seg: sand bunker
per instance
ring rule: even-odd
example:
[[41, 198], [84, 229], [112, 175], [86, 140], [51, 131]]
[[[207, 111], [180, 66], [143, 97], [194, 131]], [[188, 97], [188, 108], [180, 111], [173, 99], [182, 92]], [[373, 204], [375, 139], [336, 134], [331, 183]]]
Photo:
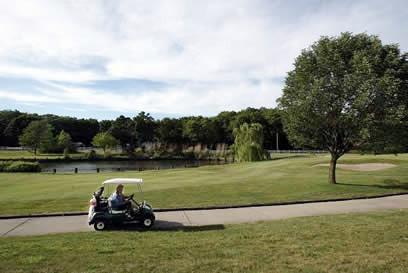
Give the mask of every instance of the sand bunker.
[[[392, 168], [397, 166], [395, 164], [387, 163], [363, 163], [361, 164], [337, 164], [337, 167], [341, 169], [347, 170], [358, 171], [374, 171], [387, 169]], [[314, 166], [329, 166], [329, 164], [318, 164]]]

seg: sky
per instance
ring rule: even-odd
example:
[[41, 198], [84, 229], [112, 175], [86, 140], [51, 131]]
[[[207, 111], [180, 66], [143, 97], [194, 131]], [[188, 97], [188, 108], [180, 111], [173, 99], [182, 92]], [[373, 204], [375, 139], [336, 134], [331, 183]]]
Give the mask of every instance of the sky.
[[157, 118], [195, 115], [212, 116], [222, 111], [235, 111], [249, 107], [276, 107], [276, 100], [281, 94], [287, 72], [293, 69], [294, 59], [322, 35], [334, 36], [346, 31], [378, 35], [385, 44], [398, 43], [403, 51], [408, 51], [408, 2], [404, 0], [364, 0], [320, 1], [310, 0], [288, 1], [230, 0], [151, 1], [123, 0], [68, 0], [0, 0], [0, 110], [11, 109], [42, 114], [49, 113], [83, 118], [112, 119], [122, 114], [132, 117], [142, 110]]

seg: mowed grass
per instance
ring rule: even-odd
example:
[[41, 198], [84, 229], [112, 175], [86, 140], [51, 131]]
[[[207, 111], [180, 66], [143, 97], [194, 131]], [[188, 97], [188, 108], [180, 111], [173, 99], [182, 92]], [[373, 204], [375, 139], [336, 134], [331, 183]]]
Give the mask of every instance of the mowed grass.
[[31, 237], [0, 238], [0, 272], [150, 272], [170, 272], [174, 273], [189, 272], [252, 272], [256, 273], [269, 272], [337, 273], [341, 272], [366, 273], [406, 273], [408, 266], [408, 210], [396, 210], [384, 212], [298, 218], [269, 222], [188, 229], [176, 231], [120, 231], [66, 234]]
[[52, 158], [52, 159], [57, 158], [61, 158], [64, 156], [61, 154], [37, 154], [35, 157], [32, 152], [26, 151], [22, 151], [4, 150], [0, 150], [0, 160], [15, 159], [32, 159], [36, 158], [37, 159]]
[[[396, 167], [386, 170], [365, 172], [338, 170], [337, 174], [339, 184], [331, 185], [327, 183], [328, 168], [315, 166], [320, 163], [327, 163], [329, 159], [328, 155], [306, 156], [251, 163], [244, 163], [219, 166], [208, 166], [197, 168], [136, 172], [119, 172], [92, 174], [48, 174], [0, 173], [0, 214], [18, 214], [86, 210], [91, 195], [101, 184], [105, 179], [117, 177], [140, 177], [144, 179], [144, 198], [156, 208], [167, 208], [264, 203], [300, 200], [309, 200], [378, 195], [386, 193], [408, 192], [408, 154], [395, 155], [357, 155], [351, 154], [345, 156], [340, 162], [354, 163], [377, 162], [386, 162], [396, 164]], [[129, 187], [125, 191], [129, 193], [134, 190]]]
[[[26, 160], [38, 160], [45, 159], [49, 160], [58, 159], [63, 159], [64, 155], [61, 153], [38, 153], [36, 156], [35, 154], [29, 151], [23, 150], [15, 150], [17, 151], [9, 150], [0, 150], [0, 161], [3, 160], [10, 160], [14, 159], [15, 160], [19, 159]], [[72, 153], [68, 156], [73, 159], [77, 159], [82, 158], [86, 155], [83, 153], [80, 152], [76, 153]]]

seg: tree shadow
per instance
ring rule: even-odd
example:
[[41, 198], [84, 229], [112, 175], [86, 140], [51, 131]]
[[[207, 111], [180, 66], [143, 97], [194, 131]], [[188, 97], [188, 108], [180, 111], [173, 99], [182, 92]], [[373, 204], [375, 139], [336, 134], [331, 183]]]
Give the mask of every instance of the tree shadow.
[[154, 225], [151, 229], [147, 229], [138, 224], [117, 225], [108, 227], [110, 231], [135, 231], [142, 232], [151, 231], [155, 232], [166, 231], [172, 231], [195, 232], [201, 232], [217, 230], [224, 230], [225, 226], [220, 224], [216, 225], [194, 226], [187, 226], [179, 222], [172, 221], [156, 220]]
[[268, 160], [280, 160], [294, 158], [303, 158], [311, 156], [306, 154], [304, 155], [292, 155], [280, 157], [276, 157], [270, 156], [272, 157]]
[[349, 186], [366, 187], [376, 188], [385, 189], [391, 189], [408, 190], [408, 182], [400, 182], [399, 180], [395, 179], [386, 179], [388, 180], [384, 180], [384, 184], [370, 184], [372, 185], [365, 184], [345, 183], [336, 183], [339, 185]]

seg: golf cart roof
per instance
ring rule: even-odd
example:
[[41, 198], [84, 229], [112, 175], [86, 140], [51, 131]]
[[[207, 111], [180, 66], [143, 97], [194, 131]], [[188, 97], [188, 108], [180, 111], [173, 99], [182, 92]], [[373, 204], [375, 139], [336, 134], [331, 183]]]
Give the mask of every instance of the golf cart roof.
[[143, 183], [143, 179], [139, 178], [113, 178], [115, 179], [110, 179], [105, 181], [102, 183], [103, 185], [112, 184], [117, 184], [115, 185], [122, 184], [141, 184]]

